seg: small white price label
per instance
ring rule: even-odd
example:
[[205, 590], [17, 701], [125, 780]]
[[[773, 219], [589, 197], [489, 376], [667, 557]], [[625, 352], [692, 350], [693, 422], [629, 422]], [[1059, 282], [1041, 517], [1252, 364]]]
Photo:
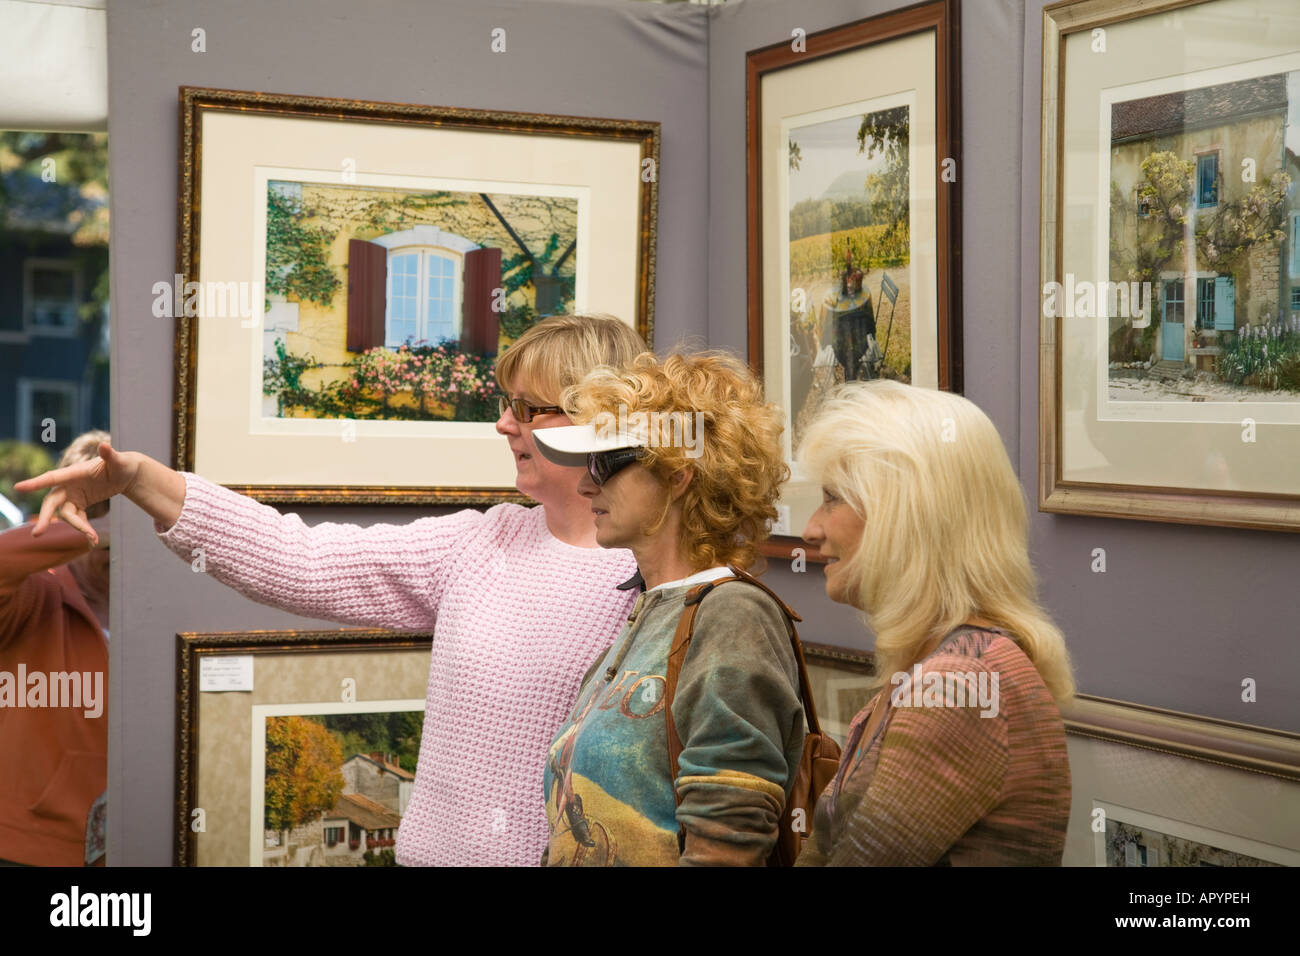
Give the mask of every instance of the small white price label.
[[200, 692], [248, 691], [254, 690], [252, 655], [229, 655], [217, 657], [205, 657], [200, 659], [199, 688]]

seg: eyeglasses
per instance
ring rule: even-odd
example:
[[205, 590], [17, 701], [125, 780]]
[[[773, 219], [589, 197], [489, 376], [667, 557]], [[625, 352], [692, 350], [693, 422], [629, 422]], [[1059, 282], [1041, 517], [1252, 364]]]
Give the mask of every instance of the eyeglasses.
[[523, 423], [530, 423], [535, 414], [550, 413], [566, 413], [563, 408], [556, 406], [539, 406], [531, 405], [521, 398], [510, 399], [501, 395], [498, 402], [499, 410], [499, 416], [504, 414], [507, 408], [511, 410], [516, 421]]
[[642, 456], [642, 448], [626, 448], [602, 452], [593, 452], [588, 454], [587, 459], [588, 472], [593, 481], [597, 486], [601, 486], [625, 467], [638, 461]]

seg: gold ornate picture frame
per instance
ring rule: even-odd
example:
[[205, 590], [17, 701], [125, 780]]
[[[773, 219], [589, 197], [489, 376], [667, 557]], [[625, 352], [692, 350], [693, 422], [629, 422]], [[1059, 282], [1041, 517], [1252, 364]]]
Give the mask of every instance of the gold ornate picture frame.
[[[432, 635], [367, 629], [325, 631], [284, 630], [177, 634], [176, 826], [173, 859], [178, 866], [319, 865], [377, 865], [377, 859], [390, 854], [412, 782], [424, 708]], [[276, 798], [294, 792], [291, 779], [278, 786], [274, 775], [300, 772], [316, 781], [324, 778], [299, 764], [328, 749], [334, 761], [329, 792], [312, 794], [313, 804]], [[391, 730], [354, 727], [356, 717], [402, 717], [403, 739], [395, 742]]]
[[[1300, 87], [1300, 11], [1285, 0], [1073, 0], [1048, 6], [1043, 13], [1039, 355], [1039, 511], [1300, 532], [1300, 198], [1296, 119]], [[1232, 23], [1245, 46], [1221, 42]]]
[[652, 341], [653, 329], [660, 125], [652, 122], [502, 112], [181, 87], [177, 274], [154, 285], [154, 313], [176, 320], [174, 463], [264, 502], [481, 505], [524, 500], [514, 489], [514, 463], [497, 433], [495, 360], [526, 328], [548, 313], [582, 311], [615, 314]]

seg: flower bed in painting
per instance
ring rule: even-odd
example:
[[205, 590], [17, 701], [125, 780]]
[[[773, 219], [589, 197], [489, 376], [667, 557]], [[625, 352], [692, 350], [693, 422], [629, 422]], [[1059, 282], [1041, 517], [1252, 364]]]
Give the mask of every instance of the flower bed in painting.
[[[495, 381], [495, 358], [463, 353], [458, 344], [449, 340], [433, 346], [423, 343], [369, 349], [345, 365], [327, 365], [287, 353], [282, 343], [276, 342], [276, 357], [264, 359], [263, 394], [276, 397], [278, 414], [289, 417], [341, 418], [363, 420], [425, 420], [496, 421], [498, 388]], [[313, 369], [338, 371], [335, 378], [319, 388], [303, 387], [302, 374]]]

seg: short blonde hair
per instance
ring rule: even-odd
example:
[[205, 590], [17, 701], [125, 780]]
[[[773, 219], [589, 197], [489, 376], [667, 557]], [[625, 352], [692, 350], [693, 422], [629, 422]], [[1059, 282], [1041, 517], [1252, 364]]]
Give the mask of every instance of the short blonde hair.
[[603, 365], [621, 366], [648, 348], [645, 341], [631, 326], [614, 316], [596, 313], [551, 315], [530, 328], [502, 353], [496, 365], [496, 380], [506, 394], [520, 381], [527, 381], [536, 391], [536, 398], [546, 404], [556, 404], [564, 390], [574, 384], [593, 368]]
[[853, 558], [843, 560], [844, 573], [853, 584], [851, 597], [876, 635], [877, 676], [881, 681], [913, 664], [923, 648], [973, 617], [985, 618], [1015, 637], [1055, 699], [1063, 702], [1075, 693], [1064, 636], [1037, 602], [1037, 582], [1028, 556], [1028, 516], [1023, 493], [998, 432], [986, 415], [969, 400], [949, 393], [883, 380], [845, 384], [833, 390], [808, 428], [797, 455], [813, 478], [842, 498], [865, 522], [864, 537]]
[[[90, 430], [74, 438], [63, 452], [56, 467], [61, 468], [99, 457], [98, 447], [101, 442], [107, 442], [111, 440], [108, 432], [101, 430]], [[108, 512], [110, 499], [88, 507], [86, 515], [92, 519], [100, 517]]]
[[[780, 487], [790, 474], [782, 453], [783, 416], [779, 408], [764, 402], [761, 386], [746, 364], [726, 352], [669, 355], [661, 363], [648, 351], [621, 368], [598, 368], [565, 392], [564, 401], [576, 422], [590, 422], [602, 413], [625, 409], [629, 418], [640, 411], [649, 414], [679, 412], [702, 425], [690, 450], [680, 441], [656, 444], [646, 450], [645, 466], [663, 481], [684, 467], [691, 466], [694, 474], [682, 497], [681, 545], [695, 571], [730, 563], [747, 569], [758, 559], [758, 547], [769, 534], [769, 522], [777, 517], [775, 502]], [[672, 502], [666, 494], [662, 514], [656, 523], [642, 533], [653, 534], [664, 524]]]

